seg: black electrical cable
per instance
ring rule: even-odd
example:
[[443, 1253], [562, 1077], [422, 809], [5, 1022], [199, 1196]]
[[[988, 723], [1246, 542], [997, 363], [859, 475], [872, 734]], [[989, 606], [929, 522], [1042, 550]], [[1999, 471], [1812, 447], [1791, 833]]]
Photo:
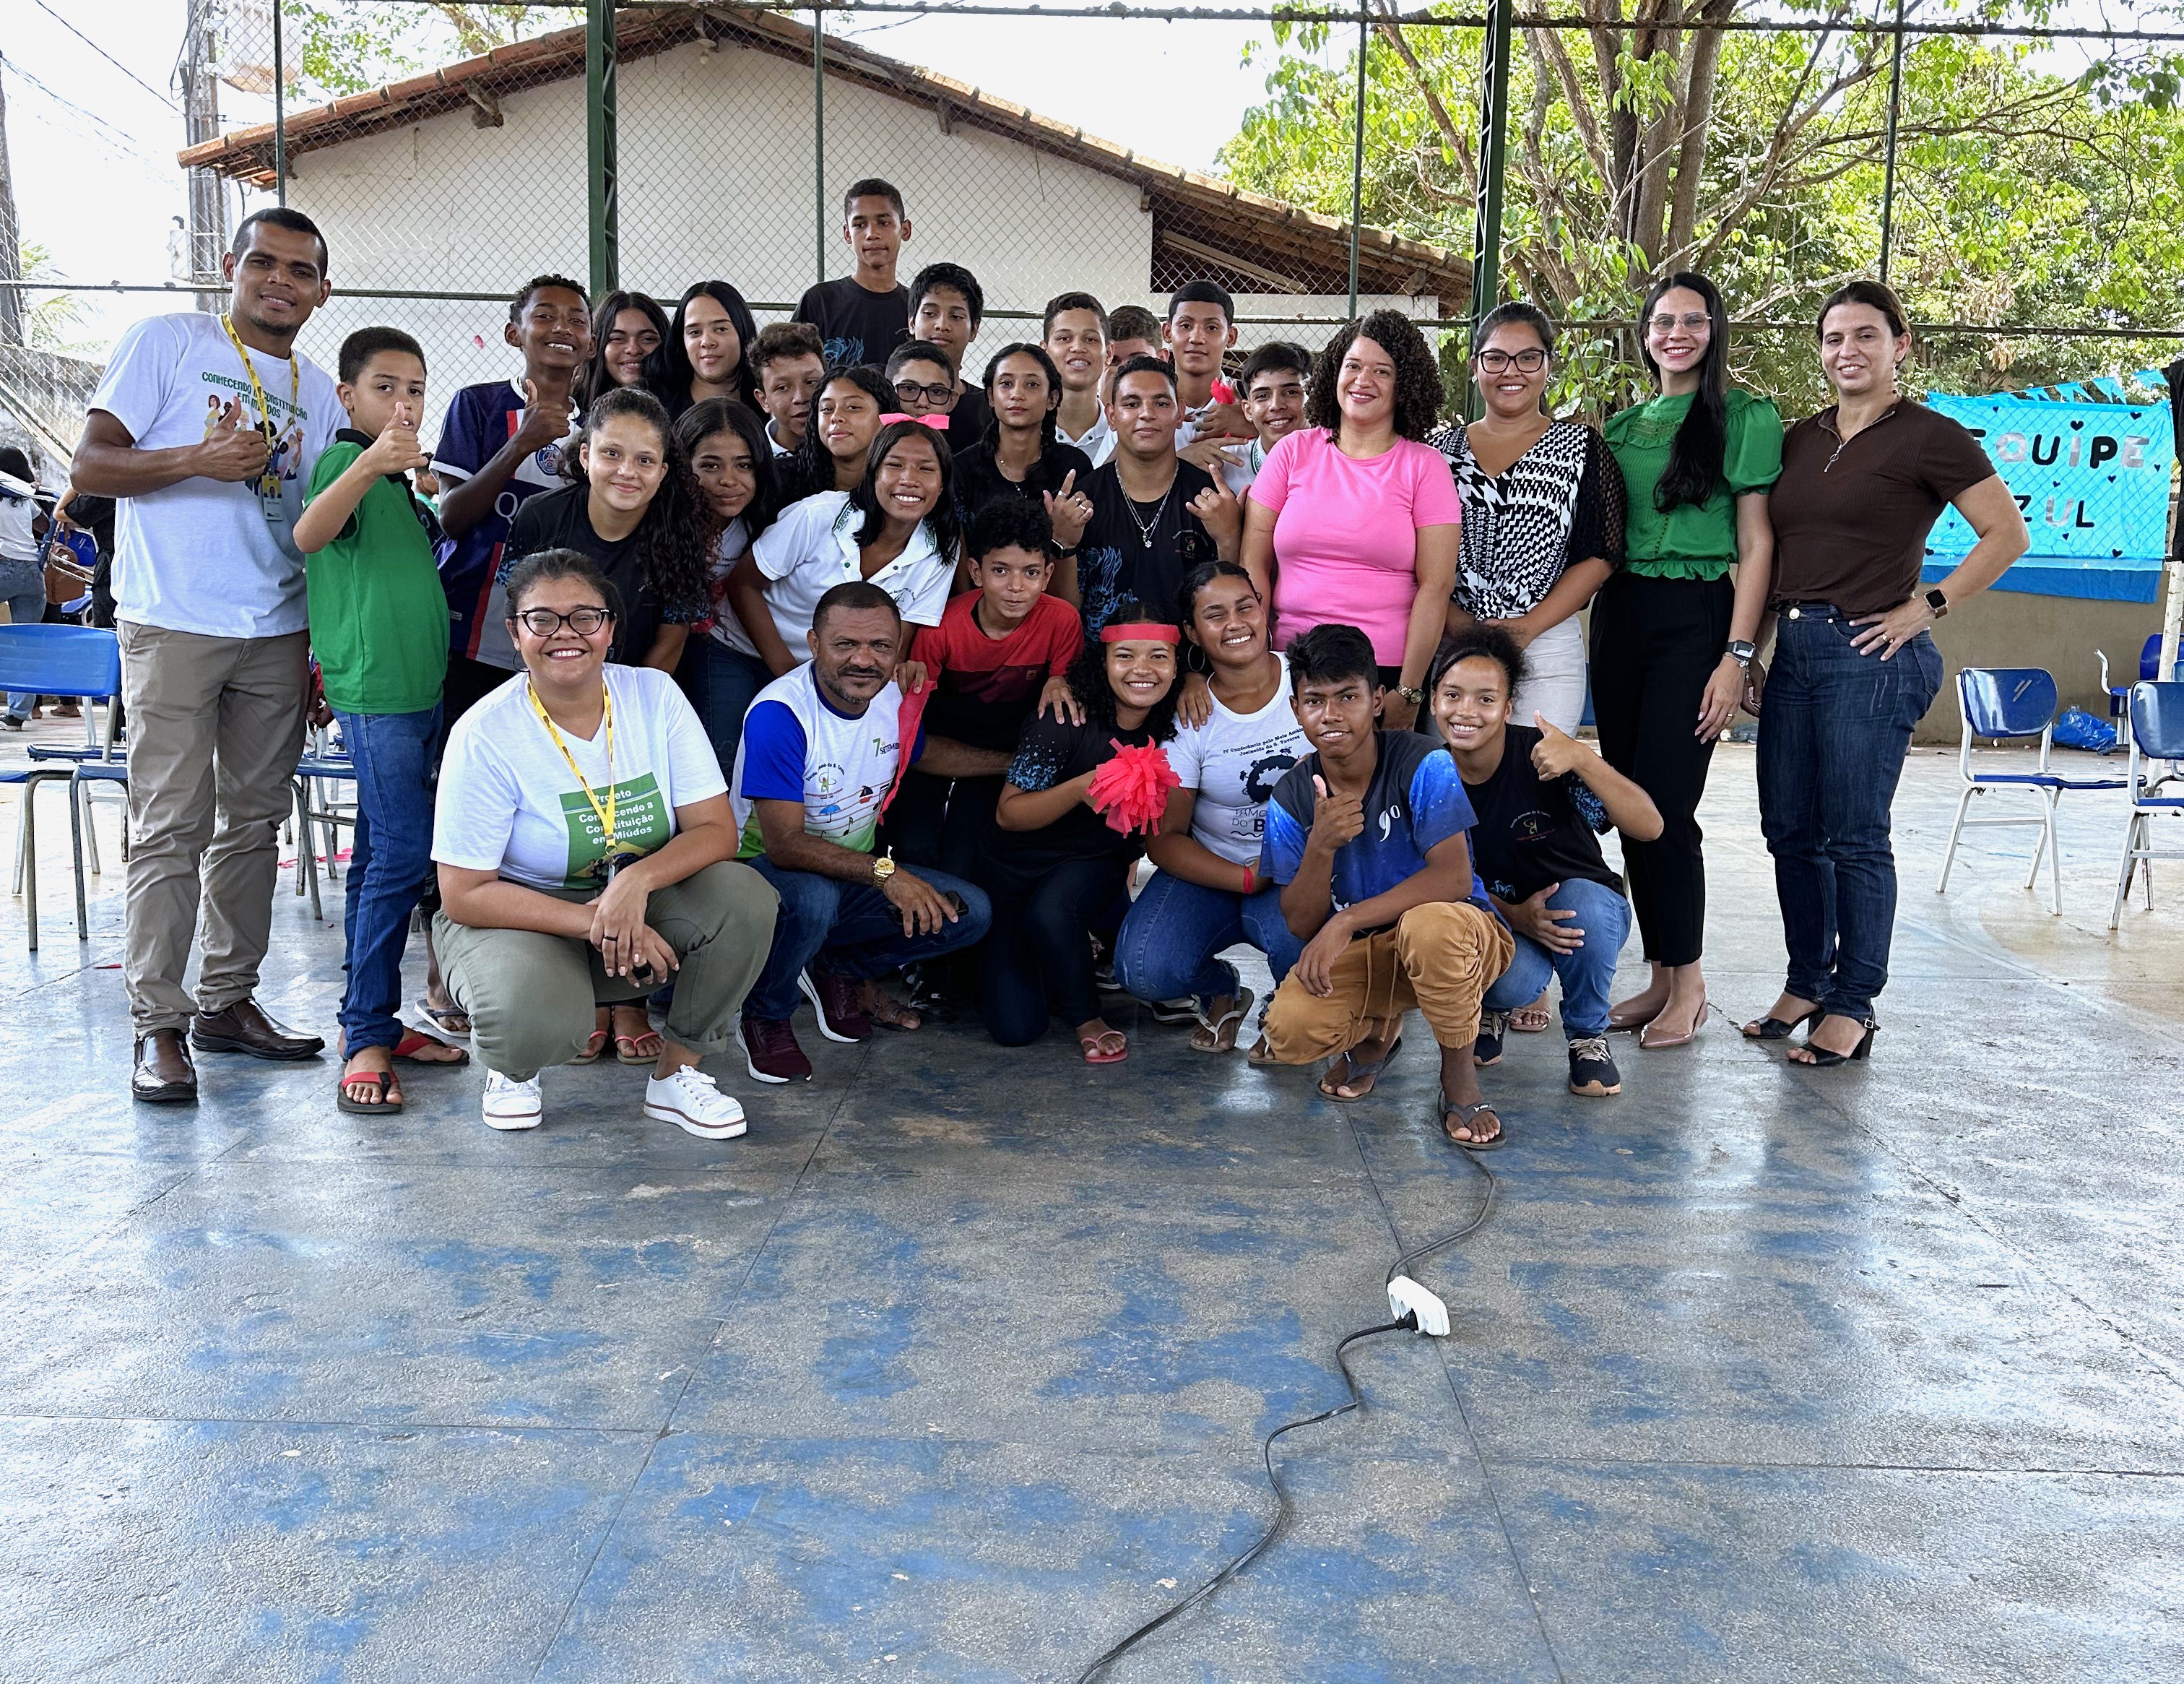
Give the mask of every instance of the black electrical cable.
[[[1363, 1409], [1363, 1401], [1345, 1355], [1349, 1346], [1361, 1340], [1418, 1326], [1415, 1315], [1407, 1313], [1402, 1318], [1351, 1331], [1338, 1341], [1334, 1356], [1349, 1395], [1347, 1402], [1282, 1425], [1268, 1434], [1262, 1443], [1262, 1464], [1277, 1502], [1275, 1516], [1256, 1541], [1178, 1602], [1120, 1640], [1084, 1668], [1074, 1684], [1089, 1684], [1139, 1642], [1201, 1603], [1260, 1557], [1277, 1541], [1293, 1514], [1293, 1504], [1276, 1471], [1271, 1457], [1274, 1441], [1290, 1432]], [[1401, 1255], [1387, 1270], [1386, 1283], [1408, 1272], [1408, 1266], [1467, 1237], [1485, 1224], [1492, 1210], [1498, 1183], [1491, 1170], [1474, 1154], [1466, 1151], [1463, 1157], [1485, 1180], [1485, 1192], [1476, 1213], [1457, 1228]]]

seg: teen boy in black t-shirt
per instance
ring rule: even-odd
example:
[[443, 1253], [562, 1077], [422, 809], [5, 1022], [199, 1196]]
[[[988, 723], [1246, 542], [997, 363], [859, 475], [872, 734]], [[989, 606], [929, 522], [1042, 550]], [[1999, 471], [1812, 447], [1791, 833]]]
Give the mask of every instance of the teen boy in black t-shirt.
[[1087, 491], [1094, 507], [1073, 558], [1065, 558], [1057, 570], [1054, 591], [1078, 606], [1088, 636], [1095, 635], [1118, 601], [1128, 598], [1165, 606], [1175, 604], [1184, 576], [1205, 560], [1235, 560], [1241, 529], [1241, 507], [1214, 478], [1176, 458], [1175, 430], [1179, 416], [1173, 370], [1157, 359], [1144, 356], [1121, 365], [1112, 378], [1106, 410], [1116, 437], [1116, 454], [1092, 475]]
[[895, 278], [900, 250], [913, 232], [899, 190], [884, 180], [867, 177], [853, 184], [845, 193], [844, 237], [855, 254], [855, 265], [851, 276], [816, 285], [804, 293], [793, 319], [818, 329], [827, 369], [881, 362], [909, 336], [909, 292]]
[[1476, 1055], [1482, 1065], [1499, 1061], [1509, 1013], [1540, 996], [1551, 975], [1560, 976], [1571, 1091], [1595, 1097], [1618, 1092], [1621, 1079], [1606, 1044], [1611, 986], [1630, 917], [1621, 880], [1602, 856], [1596, 834], [1612, 824], [1641, 842], [1658, 835], [1663, 819], [1646, 791], [1538, 715], [1531, 726], [1512, 723], [1513, 699], [1524, 676], [1525, 657], [1513, 638], [1497, 628], [1481, 626], [1443, 645], [1429, 676], [1429, 702], [1475, 814], [1473, 843], [1476, 870], [1516, 940], [1512, 963], [1486, 993]]

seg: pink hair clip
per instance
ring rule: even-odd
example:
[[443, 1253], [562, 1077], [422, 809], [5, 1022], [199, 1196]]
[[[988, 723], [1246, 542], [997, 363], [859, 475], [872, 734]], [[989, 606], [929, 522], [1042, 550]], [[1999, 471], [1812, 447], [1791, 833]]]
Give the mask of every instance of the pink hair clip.
[[912, 416], [902, 412], [892, 412], [881, 415], [880, 421], [883, 426], [909, 422], [914, 422], [933, 430], [944, 432], [949, 429], [950, 417], [946, 414], [935, 412], [918, 416]]

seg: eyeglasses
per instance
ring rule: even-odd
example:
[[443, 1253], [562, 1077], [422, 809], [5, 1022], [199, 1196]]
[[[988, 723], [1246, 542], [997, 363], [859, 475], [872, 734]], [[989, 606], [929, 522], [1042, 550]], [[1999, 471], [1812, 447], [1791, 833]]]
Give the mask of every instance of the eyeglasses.
[[1708, 330], [1710, 326], [1710, 317], [1705, 313], [1687, 314], [1680, 316], [1663, 313], [1653, 315], [1647, 323], [1650, 332], [1664, 334], [1680, 326], [1685, 332], [1694, 333]]
[[616, 618], [611, 611], [584, 605], [564, 614], [546, 608], [532, 608], [513, 616], [529, 633], [542, 639], [554, 635], [564, 625], [581, 637], [590, 638]]
[[955, 389], [951, 383], [923, 384], [912, 381], [902, 381], [896, 383], [894, 389], [899, 400], [906, 404], [922, 401], [936, 407], [944, 404], [953, 397]]
[[1474, 359], [1475, 365], [1483, 372], [1491, 375], [1502, 373], [1513, 366], [1520, 371], [1527, 374], [1537, 372], [1544, 367], [1548, 355], [1543, 349], [1533, 348], [1512, 354], [1497, 349], [1487, 349], [1477, 353]]

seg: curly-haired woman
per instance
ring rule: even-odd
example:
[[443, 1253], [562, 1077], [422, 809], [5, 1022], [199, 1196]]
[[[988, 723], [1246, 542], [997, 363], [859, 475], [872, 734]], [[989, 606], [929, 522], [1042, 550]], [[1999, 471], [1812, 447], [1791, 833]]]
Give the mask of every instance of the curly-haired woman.
[[1370, 639], [1388, 694], [1383, 717], [1390, 728], [1409, 728], [1418, 718], [1426, 672], [1443, 629], [1457, 567], [1460, 505], [1448, 465], [1424, 441], [1444, 395], [1435, 360], [1418, 329], [1396, 312], [1373, 312], [1340, 330], [1318, 358], [1309, 392], [1306, 425], [1277, 442], [1249, 491], [1241, 559], [1262, 594], [1273, 604], [1276, 648], [1323, 622], [1358, 626]]

